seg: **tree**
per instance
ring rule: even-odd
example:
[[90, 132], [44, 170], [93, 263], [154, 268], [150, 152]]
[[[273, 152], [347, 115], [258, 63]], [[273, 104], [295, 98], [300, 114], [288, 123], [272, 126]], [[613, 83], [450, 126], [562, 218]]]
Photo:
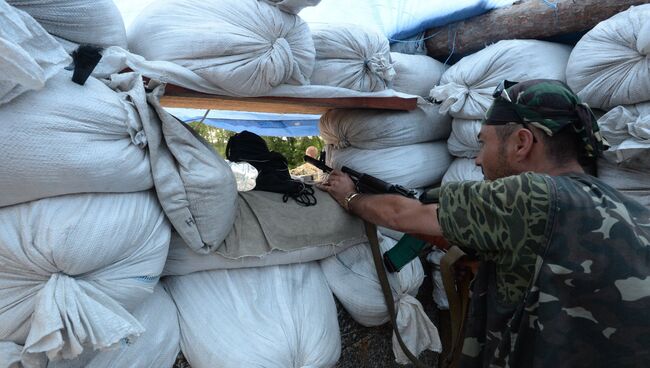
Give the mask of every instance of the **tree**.
[[[314, 146], [322, 150], [325, 144], [319, 136], [291, 137], [270, 137], [264, 136], [263, 138], [270, 150], [278, 152], [287, 158], [290, 170], [304, 163], [303, 157], [306, 149], [310, 146]], [[196, 121], [188, 123], [197, 133], [213, 146], [220, 155], [225, 158], [225, 150], [228, 141], [236, 132], [226, 130], [209, 126], [209, 125]]]

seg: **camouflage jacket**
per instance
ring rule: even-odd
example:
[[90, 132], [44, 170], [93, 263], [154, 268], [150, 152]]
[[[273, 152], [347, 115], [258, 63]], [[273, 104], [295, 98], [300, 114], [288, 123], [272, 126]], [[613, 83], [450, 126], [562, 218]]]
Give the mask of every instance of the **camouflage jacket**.
[[460, 367], [650, 367], [650, 211], [596, 179], [586, 175], [548, 176], [528, 173], [491, 182], [450, 184], [441, 191], [440, 222], [446, 237], [452, 242], [474, 251], [484, 260], [472, 287], [472, 302], [468, 318]]

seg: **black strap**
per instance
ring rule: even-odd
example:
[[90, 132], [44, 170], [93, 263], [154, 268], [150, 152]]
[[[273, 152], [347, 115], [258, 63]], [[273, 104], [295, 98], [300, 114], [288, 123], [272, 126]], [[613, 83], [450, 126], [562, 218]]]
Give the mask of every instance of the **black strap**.
[[396, 320], [397, 312], [390, 285], [384, 265], [377, 235], [377, 229], [375, 225], [364, 220], [365, 229], [368, 240], [370, 244], [374, 263], [384, 297], [385, 302], [389, 313], [392, 327], [401, 348], [404, 353], [413, 364], [415, 367], [422, 368], [426, 367], [423, 363], [419, 361], [417, 357], [413, 355], [403, 341], [398, 329]]

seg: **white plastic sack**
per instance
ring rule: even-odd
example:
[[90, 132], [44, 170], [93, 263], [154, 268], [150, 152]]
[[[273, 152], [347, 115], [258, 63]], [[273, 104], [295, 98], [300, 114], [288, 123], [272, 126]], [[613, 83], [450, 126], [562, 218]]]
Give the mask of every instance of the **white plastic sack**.
[[314, 263], [217, 271], [199, 272], [184, 276], [168, 277], [165, 282], [179, 310], [182, 336], [181, 347], [184, 355], [193, 368], [266, 367], [270, 368], [303, 367], [333, 367], [339, 359], [341, 343], [335, 303], [319, 265]]
[[311, 80], [311, 85], [323, 85], [341, 87], [364, 92], [373, 92], [387, 89], [396, 75], [391, 60], [389, 44], [387, 38], [376, 31], [348, 24], [311, 24], [316, 56], [316, 60]]
[[446, 65], [426, 55], [413, 55], [391, 52], [391, 59], [396, 73], [395, 77], [392, 81], [391, 88], [399, 92], [422, 96], [429, 96], [430, 90], [438, 84], [447, 67]]
[[339, 150], [328, 147], [326, 158], [330, 167], [341, 169], [343, 165], [359, 172], [369, 174], [390, 183], [401, 185], [407, 188], [423, 188], [439, 183], [450, 164], [452, 159], [447, 149], [446, 141], [436, 141], [404, 146], [372, 150], [364, 150], [351, 147]]
[[27, 91], [40, 89], [44, 87], [47, 80], [72, 61], [65, 51], [33, 18], [21, 11], [10, 6], [5, 1], [0, 1], [0, 62], [0, 105], [8, 102]]
[[72, 360], [65, 360], [49, 363], [47, 368], [104, 368], [127, 367], [151, 368], [172, 367], [180, 350], [180, 330], [176, 306], [171, 298], [159, 283], [154, 289], [154, 293], [135, 309], [133, 316], [144, 326], [145, 332], [134, 341], [123, 342], [118, 348], [98, 352], [87, 349], [80, 357]]
[[444, 139], [449, 136], [451, 120], [448, 115], [439, 113], [439, 105], [428, 103], [420, 103], [415, 110], [407, 111], [397, 111], [362, 109], [333, 109], [321, 116], [319, 124], [320, 135], [326, 143], [338, 149], [349, 147], [364, 149], [377, 149], [407, 145]]
[[[365, 243], [353, 247], [330, 258], [321, 261], [320, 263], [331, 290], [344, 307], [356, 321], [365, 326], [378, 326], [388, 322], [390, 318], [373, 261], [370, 245]], [[416, 259], [401, 269], [399, 273], [387, 273], [396, 305], [398, 329], [406, 345], [416, 356], [424, 350], [441, 351], [441, 345], [437, 330], [426, 314], [421, 304], [415, 297], [424, 279], [424, 273], [420, 261]], [[398, 363], [407, 364], [409, 361], [401, 350], [394, 334], [393, 337], [393, 351]], [[382, 254], [392, 248], [398, 241], [383, 236], [379, 236]]]
[[34, 18], [51, 34], [62, 40], [64, 45], [69, 51], [76, 48], [77, 44], [90, 44], [103, 47], [114, 46], [126, 47], [127, 43], [126, 32], [120, 11], [112, 0], [7, 0], [8, 3], [28, 13]]
[[452, 120], [452, 131], [447, 142], [449, 151], [454, 157], [476, 158], [480, 150], [480, 145], [478, 139], [482, 124], [480, 120], [468, 120], [456, 118]]
[[137, 337], [144, 332], [143, 325], [130, 313], [152, 292], [164, 265], [168, 250], [170, 235], [170, 227], [153, 193], [148, 191], [128, 194], [85, 194], [61, 196], [8, 207], [0, 209], [0, 341], [10, 341], [22, 346], [23, 363], [46, 354], [49, 360], [72, 359], [87, 349], [102, 349], [114, 347], [123, 340]]
[[427, 261], [431, 264], [432, 290], [432, 297], [439, 310], [449, 310], [449, 302], [444, 287], [440, 265], [443, 256], [444, 258], [445, 252], [435, 246], [427, 256]]
[[442, 179], [442, 185], [450, 182], [469, 181], [480, 181], [485, 179], [481, 168], [475, 164], [475, 159], [463, 158], [456, 158], [451, 164], [447, 171]]
[[617, 105], [632, 104], [650, 100], [650, 4], [633, 7], [599, 23], [578, 42], [571, 55], [567, 68], [567, 83], [582, 100], [595, 108], [609, 109]]
[[257, 170], [254, 166], [247, 162], [231, 162], [226, 160], [230, 167], [233, 173], [236, 183], [238, 191], [249, 191], [253, 189], [256, 185], [256, 179], [259, 174]]
[[611, 147], [602, 154], [611, 161], [619, 163], [627, 161], [636, 156], [650, 155], [650, 101], [636, 105], [618, 106], [608, 112], [597, 121], [603, 135]]
[[308, 26], [297, 16], [286, 13], [262, 1], [252, 0], [223, 0], [215, 2], [190, 0], [170, 0], [150, 4], [135, 20], [129, 30], [129, 50], [150, 60], [162, 60], [174, 62], [192, 71], [231, 95], [238, 96], [255, 96], [263, 94], [282, 83], [297, 84], [308, 84], [314, 63], [315, 51]]
[[125, 98], [91, 76], [83, 87], [71, 81], [71, 72], [63, 70], [48, 81], [44, 90], [27, 92], [6, 105], [0, 106], [0, 141], [4, 142], [0, 147], [0, 156], [5, 161], [0, 167], [0, 207], [47, 197], [72, 193], [97, 192], [132, 192], [150, 189], [153, 185], [149, 156], [146, 149], [147, 140], [138, 113]]
[[143, 130], [146, 134], [151, 166], [151, 173], [159, 200], [167, 216], [175, 229], [192, 249], [201, 253], [207, 253], [216, 248], [224, 239], [232, 227], [235, 218], [237, 193], [235, 179], [230, 167], [218, 153], [193, 130], [166, 112], [160, 105], [160, 98], [164, 92], [164, 86], [151, 81], [147, 85], [153, 90], [146, 95], [141, 77], [134, 73], [123, 73], [112, 77], [107, 83], [114, 89], [124, 91], [123, 94], [129, 98], [142, 118]]
[[598, 178], [614, 188], [638, 201], [640, 203], [650, 209], [650, 155], [646, 155], [642, 156], [638, 156], [625, 163], [618, 164], [602, 158], [598, 160]]
[[315, 6], [319, 4], [321, 0], [263, 0], [270, 4], [277, 6], [279, 9], [288, 13], [295, 14], [297, 15], [303, 8], [308, 7]]
[[430, 95], [436, 100], [442, 102], [441, 112], [448, 113], [455, 118], [470, 119], [482, 119], [493, 100], [492, 95], [493, 91], [503, 80], [520, 81], [542, 78], [565, 81], [565, 71], [571, 50], [570, 46], [535, 40], [504, 40], [489, 46], [478, 52], [465, 57], [448, 69], [443, 75], [439, 85], [432, 89]]

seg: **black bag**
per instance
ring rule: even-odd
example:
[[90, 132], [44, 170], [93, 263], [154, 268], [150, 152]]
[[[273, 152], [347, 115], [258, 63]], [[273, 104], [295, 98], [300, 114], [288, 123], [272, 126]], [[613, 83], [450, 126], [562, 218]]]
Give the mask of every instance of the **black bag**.
[[284, 203], [290, 197], [300, 204], [306, 206], [315, 205], [317, 202], [315, 197], [313, 188], [309, 185], [305, 184], [301, 181], [292, 179], [289, 172], [287, 159], [282, 154], [269, 150], [267, 144], [260, 136], [248, 131], [243, 131], [236, 134], [229, 139], [226, 148], [226, 156], [228, 160], [235, 162], [246, 162], [255, 167], [259, 171], [254, 190], [258, 190], [282, 193]]

